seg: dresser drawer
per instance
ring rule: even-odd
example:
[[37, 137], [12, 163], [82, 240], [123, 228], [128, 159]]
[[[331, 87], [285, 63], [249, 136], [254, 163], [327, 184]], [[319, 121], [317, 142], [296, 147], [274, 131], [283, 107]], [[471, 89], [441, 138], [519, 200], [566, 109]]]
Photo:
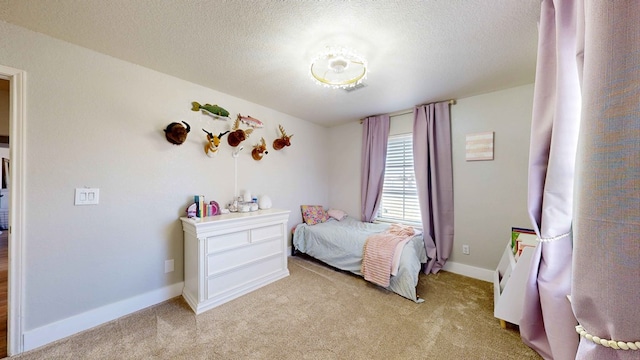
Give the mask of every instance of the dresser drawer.
[[206, 253], [210, 254], [221, 250], [238, 247], [249, 244], [251, 239], [250, 234], [250, 230], [243, 231], [231, 233], [209, 237], [206, 240]]
[[253, 244], [211, 254], [207, 255], [207, 275], [209, 276], [224, 272], [235, 267], [250, 263], [266, 257], [282, 254], [284, 250], [281, 238], [274, 238], [268, 241], [264, 241]]
[[281, 256], [275, 256], [240, 267], [232, 271], [228, 271], [220, 274], [208, 277], [207, 282], [207, 300], [231, 291], [237, 288], [242, 288], [252, 282], [259, 282], [261, 279], [278, 272], [283, 271], [283, 260]]
[[276, 225], [271, 225], [252, 229], [250, 230], [251, 234], [251, 242], [254, 243], [268, 239], [275, 238], [280, 238], [283, 236], [284, 232], [282, 224], [274, 224]]

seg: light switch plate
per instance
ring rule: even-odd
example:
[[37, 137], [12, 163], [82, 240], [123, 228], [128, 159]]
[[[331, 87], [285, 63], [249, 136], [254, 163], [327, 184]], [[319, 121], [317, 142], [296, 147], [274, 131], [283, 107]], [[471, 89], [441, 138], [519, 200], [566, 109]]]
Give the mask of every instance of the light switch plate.
[[74, 205], [95, 205], [99, 204], [99, 188], [75, 188], [75, 200]]

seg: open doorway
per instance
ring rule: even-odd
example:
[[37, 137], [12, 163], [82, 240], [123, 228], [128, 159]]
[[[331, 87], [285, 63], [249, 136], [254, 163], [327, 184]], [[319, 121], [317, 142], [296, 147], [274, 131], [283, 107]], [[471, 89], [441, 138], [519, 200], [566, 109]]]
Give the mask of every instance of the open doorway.
[[[8, 285], [0, 295], [6, 305], [0, 307], [0, 314], [7, 320], [2, 320], [5, 325], [6, 330], [1, 337], [8, 357], [22, 353], [24, 348], [23, 339], [23, 276], [24, 216], [23, 211], [24, 185], [23, 180], [24, 162], [24, 132], [26, 108], [26, 73], [21, 70], [0, 65], [0, 85], [5, 89], [8, 83], [8, 91], [0, 90], [0, 97], [4, 103], [0, 107], [0, 112], [5, 113], [8, 107], [8, 135], [3, 135], [0, 128], [0, 144], [4, 141], [4, 145], [0, 147], [0, 154], [4, 154], [2, 149], [8, 148], [8, 156], [1, 155], [6, 158], [4, 176], [6, 198], [0, 197], [4, 203], [0, 204], [0, 217], [2, 207], [6, 206], [7, 223], [0, 227], [7, 227], [0, 236], [6, 234], [8, 247], [4, 253], [0, 251], [0, 259], [9, 261], [3, 273]], [[8, 92], [8, 105], [5, 99]]]
[[8, 247], [9, 231], [9, 188], [10, 184], [9, 175], [10, 154], [9, 141], [10, 107], [10, 84], [9, 80], [0, 78], [0, 157], [2, 160], [2, 186], [0, 190], [0, 357], [7, 357], [8, 299], [8, 288], [9, 252]]

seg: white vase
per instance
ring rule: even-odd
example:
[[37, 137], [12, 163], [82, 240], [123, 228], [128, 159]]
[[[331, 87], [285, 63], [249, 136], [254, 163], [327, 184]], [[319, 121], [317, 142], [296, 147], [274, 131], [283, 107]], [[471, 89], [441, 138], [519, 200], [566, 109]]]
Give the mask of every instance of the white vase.
[[258, 204], [260, 209], [267, 209], [271, 208], [272, 204], [272, 202], [269, 196], [264, 195], [260, 197], [259, 202]]
[[249, 191], [245, 191], [243, 198], [244, 202], [248, 202], [247, 203], [252, 201], [252, 199], [251, 192]]

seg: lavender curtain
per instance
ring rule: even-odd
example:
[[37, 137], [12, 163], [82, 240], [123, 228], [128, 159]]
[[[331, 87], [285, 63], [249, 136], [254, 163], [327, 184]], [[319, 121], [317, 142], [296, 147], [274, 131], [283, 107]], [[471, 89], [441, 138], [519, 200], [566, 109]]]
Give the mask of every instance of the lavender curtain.
[[[583, 50], [584, 54], [582, 118], [576, 172], [576, 188], [574, 226], [574, 267], [571, 293], [574, 312], [583, 331], [576, 359], [640, 359], [640, 349], [636, 350], [640, 345], [640, 317], [639, 313], [640, 295], [640, 0], [617, 1], [585, 1], [581, 17], [584, 22]], [[606, 340], [606, 346], [588, 339], [587, 334]]]
[[528, 206], [532, 223], [541, 241], [533, 255], [529, 277], [526, 284], [525, 298], [520, 330], [523, 341], [546, 359], [574, 359], [578, 344], [578, 337], [572, 331], [576, 324], [567, 296], [570, 292], [571, 280], [572, 242], [571, 228], [572, 224], [573, 186], [580, 117], [580, 107], [581, 101], [578, 63], [576, 59], [577, 50], [576, 1], [552, 0], [543, 0], [541, 4], [540, 31], [532, 118], [529, 165]]
[[386, 159], [387, 146], [390, 124], [390, 116], [387, 114], [368, 117], [363, 120], [362, 156], [361, 179], [361, 219], [365, 222], [370, 222], [374, 220], [380, 205], [383, 184]]
[[454, 224], [453, 201], [453, 182], [450, 115], [448, 101], [415, 107], [414, 112], [413, 139], [414, 170], [416, 176], [426, 252], [429, 259], [424, 269], [424, 273], [435, 273], [442, 269], [451, 253], [453, 242]]

